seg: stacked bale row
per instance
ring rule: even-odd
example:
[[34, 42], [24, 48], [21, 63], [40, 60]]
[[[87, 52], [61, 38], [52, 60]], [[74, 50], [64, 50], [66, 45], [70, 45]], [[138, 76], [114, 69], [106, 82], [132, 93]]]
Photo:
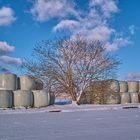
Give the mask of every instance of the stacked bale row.
[[106, 104], [118, 104], [122, 103], [120, 104], [133, 103], [138, 103], [140, 102], [139, 97], [139, 93], [140, 87], [139, 89], [140, 83], [140, 82], [136, 81], [122, 81], [112, 80], [108, 80], [109, 82], [110, 83], [106, 82], [108, 86], [107, 87], [108, 94], [106, 102]]
[[139, 98], [139, 94], [140, 86], [139, 88], [140, 82], [136, 81], [120, 81], [120, 88], [121, 102], [122, 104], [127, 103], [139, 103], [140, 102]]
[[48, 91], [43, 89], [43, 83], [42, 85], [41, 81], [37, 81], [32, 77], [28, 76], [24, 76], [18, 77], [14, 74], [1, 74], [0, 77], [0, 108], [13, 108], [11, 107], [17, 108], [26, 107], [24, 108], [35, 107], [46, 107], [46, 106], [54, 104], [55, 97], [54, 96], [52, 92], [51, 95]]
[[94, 82], [84, 91], [82, 96], [81, 97], [79, 105], [80, 104], [84, 104], [82, 103], [87, 104], [119, 104], [121, 100], [121, 98], [119, 93], [120, 87], [119, 89], [119, 84], [117, 80], [106, 80], [104, 81], [96, 81]]
[[140, 82], [136, 81], [123, 81], [111, 80], [107, 80], [105, 81], [97, 81], [92, 83], [86, 90], [81, 97], [80, 103], [83, 104], [83, 103], [86, 104], [118, 104], [135, 103], [139, 103], [140, 101]]

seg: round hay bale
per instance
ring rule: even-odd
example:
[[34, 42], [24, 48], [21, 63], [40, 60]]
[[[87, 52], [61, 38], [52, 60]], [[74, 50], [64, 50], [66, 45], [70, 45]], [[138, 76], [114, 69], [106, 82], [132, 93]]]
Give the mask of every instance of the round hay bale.
[[107, 90], [110, 91], [114, 92], [119, 93], [120, 89], [119, 82], [118, 80], [111, 79], [106, 81], [107, 86]]
[[128, 92], [128, 86], [126, 81], [119, 81], [120, 91], [121, 92]]
[[0, 89], [3, 90], [17, 90], [17, 86], [18, 88], [17, 83], [18, 85], [17, 76], [14, 74], [0, 74]]
[[35, 90], [36, 89], [35, 86], [36, 86], [35, 79], [33, 77], [26, 75], [22, 76], [19, 77], [19, 81], [20, 85], [19, 83], [20, 87], [20, 90]]
[[31, 91], [23, 90], [15, 90], [17, 91], [13, 91], [14, 99], [14, 106], [15, 108], [19, 108], [23, 107], [28, 108], [33, 106], [33, 95]]
[[94, 95], [95, 97], [95, 99], [91, 102], [94, 104], [98, 104], [96, 105], [101, 104], [101, 99], [98, 95]]
[[128, 92], [138, 92], [139, 90], [139, 85], [137, 81], [127, 81], [128, 87]]
[[130, 93], [131, 99], [131, 103], [139, 103], [139, 97], [138, 93]]
[[50, 105], [50, 94], [46, 91], [48, 90], [33, 90], [32, 93], [33, 91], [34, 101], [34, 107], [38, 108], [43, 107], [48, 107], [46, 106]]
[[121, 97], [121, 104], [124, 104], [131, 103], [131, 99], [130, 94], [129, 92], [122, 92], [124, 93], [120, 93]]
[[112, 94], [109, 96], [107, 98], [106, 104], [120, 104], [121, 102], [121, 97], [119, 93], [115, 93], [113, 94]]
[[0, 108], [11, 108], [12, 106], [12, 91], [10, 90], [0, 90]]
[[103, 99], [102, 96], [103, 98], [104, 89], [104, 85], [105, 85], [103, 81], [96, 81], [92, 82], [90, 86], [87, 88], [85, 92], [86, 92], [86, 96], [88, 94], [87, 98], [88, 97], [86, 100], [90, 103], [93, 104], [101, 104]]

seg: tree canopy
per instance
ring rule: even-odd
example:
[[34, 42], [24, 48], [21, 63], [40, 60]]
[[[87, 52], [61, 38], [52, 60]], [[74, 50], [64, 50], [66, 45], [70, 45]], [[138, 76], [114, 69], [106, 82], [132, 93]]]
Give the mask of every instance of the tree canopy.
[[80, 97], [84, 92], [85, 89], [94, 81], [98, 80], [102, 80], [110, 78], [120, 62], [113, 56], [108, 53], [104, 47], [104, 46], [100, 41], [88, 40], [79, 36], [77, 36], [77, 37], [73, 39], [69, 38], [66, 38], [58, 40], [49, 40], [43, 41], [37, 44], [34, 49], [33, 52], [33, 60], [27, 60], [23, 63], [23, 67], [32, 75], [40, 79], [44, 82], [45, 88], [47, 88], [54, 92], [56, 94], [60, 94], [65, 93], [71, 96], [72, 100], [74, 101], [78, 101]]

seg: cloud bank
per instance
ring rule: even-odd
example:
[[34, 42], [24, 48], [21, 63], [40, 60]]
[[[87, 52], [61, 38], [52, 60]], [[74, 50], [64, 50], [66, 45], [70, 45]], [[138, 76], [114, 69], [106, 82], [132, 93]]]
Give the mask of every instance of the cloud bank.
[[126, 79], [131, 80], [140, 80], [140, 72], [131, 72], [127, 74]]
[[[9, 54], [15, 51], [15, 47], [9, 44], [5, 41], [0, 41], [0, 72], [9, 73], [10, 71], [10, 66], [13, 65], [20, 65], [22, 62], [20, 58], [10, 57]], [[12, 8], [3, 6], [3, 7], [0, 8], [0, 27], [4, 26], [8, 26], [12, 24], [16, 19], [15, 14]]]
[[[118, 7], [118, 1], [116, 0], [88, 0], [88, 5], [86, 10], [81, 10], [83, 9], [78, 8], [76, 1], [72, 0], [36, 0], [33, 5], [32, 10], [31, 8], [31, 13], [36, 21], [41, 22], [46, 22], [51, 19], [56, 18], [58, 22], [53, 28], [52, 31], [55, 32], [59, 32], [62, 30], [66, 30], [71, 33], [72, 38], [73, 37], [78, 34], [79, 34], [89, 39], [99, 40], [103, 42], [107, 51], [115, 51], [119, 49], [121, 47], [125, 46], [130, 43], [129, 38], [122, 35], [121, 33], [117, 32], [115, 28], [111, 27], [110, 22], [113, 18], [114, 18], [115, 14], [119, 13], [120, 11]], [[134, 30], [133, 27], [132, 27], [129, 29], [132, 35]]]
[[3, 41], [0, 41], [0, 72], [7, 73], [8, 71], [8, 73], [11, 71], [10, 68], [11, 65], [17, 66], [15, 65], [21, 65], [22, 64], [22, 60], [19, 58], [17, 58], [9, 56], [9, 54], [15, 51], [15, 47], [11, 45], [10, 46], [7, 42]]
[[55, 17], [67, 17], [69, 15], [76, 15], [77, 13], [74, 8], [74, 4], [72, 3], [68, 0], [36, 0], [34, 3], [34, 4], [31, 10], [30, 10], [32, 15], [33, 15], [36, 20], [40, 22], [43, 22]]
[[22, 62], [20, 58], [16, 58], [4, 55], [2, 56], [0, 56], [0, 61], [1, 61], [7, 64], [11, 64], [18, 65], [22, 64]]
[[0, 52], [3, 53], [7, 53], [11, 52], [15, 50], [15, 47], [10, 45], [6, 42], [4, 41], [0, 41]]

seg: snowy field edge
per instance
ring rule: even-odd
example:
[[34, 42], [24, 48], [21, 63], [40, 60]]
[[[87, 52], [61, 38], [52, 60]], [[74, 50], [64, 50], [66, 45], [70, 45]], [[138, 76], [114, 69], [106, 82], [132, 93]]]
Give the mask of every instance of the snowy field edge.
[[107, 105], [79, 105], [81, 106], [69, 104], [70, 105], [54, 105], [42, 108], [27, 108], [29, 109], [23, 108], [19, 108], [11, 109], [5, 108], [7, 109], [3, 108], [0, 108], [0, 115], [5, 114], [13, 114], [17, 113], [15, 114], [22, 113], [41, 113], [46, 112], [44, 113], [49, 112], [76, 112], [83, 111], [81, 112], [85, 111], [106, 110], [112, 110], [127, 109], [140, 108], [140, 104], [135, 104], [129, 103], [131, 104], [125, 104], [121, 105], [123, 104]]

